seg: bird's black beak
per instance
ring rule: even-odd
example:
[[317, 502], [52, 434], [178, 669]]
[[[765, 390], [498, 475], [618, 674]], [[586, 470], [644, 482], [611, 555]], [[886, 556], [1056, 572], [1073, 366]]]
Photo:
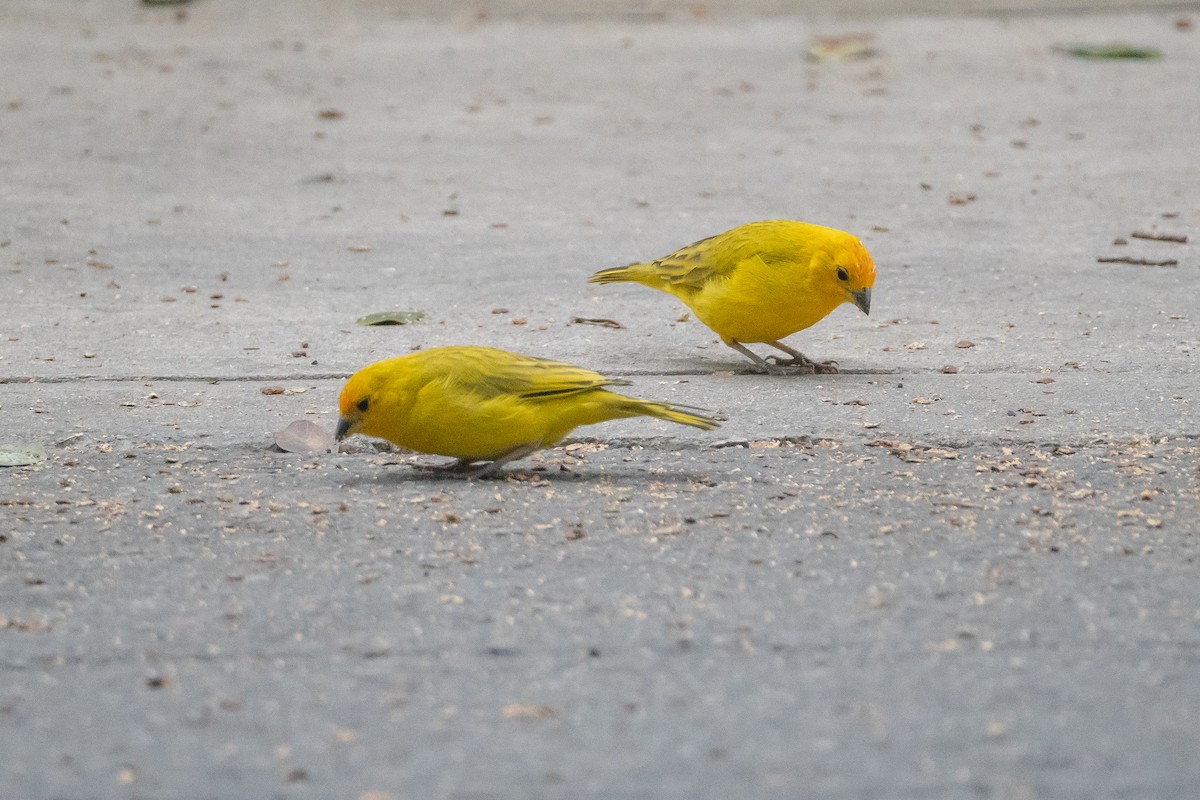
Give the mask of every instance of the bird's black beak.
[[867, 287], [857, 291], [851, 292], [854, 304], [865, 314], [870, 315], [871, 295], [871, 288]]
[[340, 442], [342, 440], [347, 436], [352, 424], [351, 420], [344, 417], [340, 417], [337, 426], [335, 436], [335, 440]]

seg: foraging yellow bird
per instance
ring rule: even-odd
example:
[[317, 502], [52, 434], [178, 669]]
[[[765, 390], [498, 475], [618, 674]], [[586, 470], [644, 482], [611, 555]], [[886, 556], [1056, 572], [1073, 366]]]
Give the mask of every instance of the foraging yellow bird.
[[457, 458], [450, 467], [466, 469], [477, 462], [490, 462], [478, 471], [482, 472], [556, 444], [576, 426], [625, 417], [650, 416], [707, 430], [717, 427], [717, 421], [672, 404], [639, 400], [608, 391], [605, 387], [628, 384], [570, 364], [520, 355], [497, 349], [474, 346], [452, 346], [431, 349], [384, 360], [367, 366], [350, 377], [340, 394], [337, 441], [357, 433], [382, 438], [411, 450]]
[[743, 354], [765, 371], [774, 371], [771, 364], [747, 348], [744, 343], [766, 343], [790, 355], [790, 360], [770, 357], [777, 365], [800, 367], [809, 372], [837, 372], [833, 362], [818, 364], [779, 340], [817, 323], [842, 303], [851, 303], [869, 315], [875, 268], [871, 255], [854, 235], [838, 230], [792, 220], [772, 220], [749, 223], [690, 245], [655, 261], [602, 270], [589, 277], [591, 283], [637, 282], [673, 295], [683, 302], [729, 346]]

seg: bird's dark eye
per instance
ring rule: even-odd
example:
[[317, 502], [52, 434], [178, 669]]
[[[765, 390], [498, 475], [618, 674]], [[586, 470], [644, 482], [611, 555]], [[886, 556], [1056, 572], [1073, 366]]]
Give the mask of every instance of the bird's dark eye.
[[357, 407], [360, 412], [365, 412], [368, 410], [369, 402], [368, 398], [364, 398], [357, 403]]
[[837, 271], [837, 275], [840, 281], [849, 281], [849, 275], [846, 269], [838, 266]]

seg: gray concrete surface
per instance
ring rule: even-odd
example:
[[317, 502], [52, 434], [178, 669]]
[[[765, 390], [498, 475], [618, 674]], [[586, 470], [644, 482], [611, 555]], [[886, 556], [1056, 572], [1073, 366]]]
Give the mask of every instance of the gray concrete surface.
[[[186, 12], [98, 1], [0, 6], [0, 447], [41, 444], [43, 464], [0, 470], [0, 790], [3, 798], [730, 798], [1195, 798], [1200, 785], [1200, 593], [1196, 579], [1200, 482], [1195, 401], [1200, 38], [1186, 9], [1113, 14], [757, 16], [764, 6], [647, 18], [404, 17], [390, 4], [190, 4]], [[419, 459], [354, 442], [344, 453], [302, 456], [272, 451], [272, 433], [298, 418], [332, 427], [341, 379], [372, 359], [445, 343], [481, 343], [565, 359], [632, 379], [631, 393], [715, 408], [729, 421], [714, 434], [639, 419], [581, 430], [574, 443], [524, 461], [503, 480], [457, 481], [412, 468]], [[670, 298], [640, 288], [586, 286], [591, 270], [655, 255], [740, 222], [782, 215], [856, 231], [880, 264], [871, 319], [845, 307], [791, 343], [846, 368], [841, 376], [756, 376]], [[1088, 62], [1051, 51], [1053, 43], [1117, 39], [1161, 47], [1160, 62]], [[878, 55], [862, 62], [811, 64], [803, 56], [811, 37], [873, 33]], [[354, 326], [361, 313], [421, 308], [425, 322], [391, 329]], [[1095, 262], [1114, 255], [1178, 261], [1161, 268]], [[1130, 238], [1135, 229], [1190, 235], [1187, 245]], [[617, 319], [622, 330], [570, 323], [574, 316]]]

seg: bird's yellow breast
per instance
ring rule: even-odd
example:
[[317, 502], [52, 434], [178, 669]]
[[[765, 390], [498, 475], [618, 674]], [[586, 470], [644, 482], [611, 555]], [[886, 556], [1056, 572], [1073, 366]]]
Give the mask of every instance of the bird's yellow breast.
[[532, 403], [515, 396], [481, 397], [445, 381], [434, 381], [420, 388], [406, 414], [385, 415], [386, 430], [364, 431], [370, 435], [380, 436], [415, 451], [474, 460], [495, 460], [519, 446], [530, 445], [539, 448], [552, 446], [583, 420], [578, 422], [571, 410], [580, 400]]
[[790, 260], [769, 264], [757, 255], [742, 261], [726, 275], [713, 280], [689, 297], [681, 297], [693, 310], [698, 319], [724, 339], [745, 342], [775, 341], [817, 323], [845, 300], [844, 293], [820, 280], [814, 266], [806, 261]]

